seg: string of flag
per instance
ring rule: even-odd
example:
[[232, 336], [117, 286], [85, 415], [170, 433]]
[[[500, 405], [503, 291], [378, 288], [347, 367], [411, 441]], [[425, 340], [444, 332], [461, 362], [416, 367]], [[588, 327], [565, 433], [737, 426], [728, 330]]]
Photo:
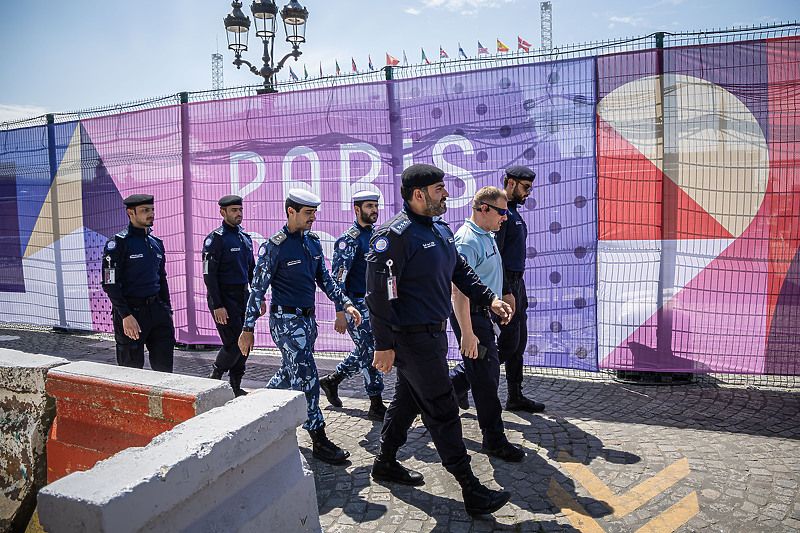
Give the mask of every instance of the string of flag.
[[[517, 52], [524, 52], [528, 53], [534, 48], [530, 42], [517, 35]], [[498, 38], [496, 41], [496, 54], [504, 54], [510, 52], [510, 47], [505, 44]], [[386, 52], [385, 66], [396, 66], [400, 64], [401, 60]], [[477, 40], [477, 51], [476, 58], [485, 55], [491, 55], [490, 50]], [[458, 46], [458, 52], [454, 59], [470, 59], [459, 41]], [[439, 56], [440, 61], [451, 59], [443, 45], [440, 45]], [[423, 48], [420, 48], [421, 55], [420, 64], [432, 65], [431, 61], [427, 56]], [[289, 80], [296, 82], [301, 78], [294, 72], [290, 65], [289, 70]], [[355, 59], [351, 56], [351, 69], [353, 73], [359, 73]], [[368, 57], [368, 71], [376, 71], [370, 54]], [[403, 66], [408, 66], [409, 64], [405, 49], [403, 50], [402, 61]], [[336, 58], [335, 63], [335, 75], [341, 75], [342, 71]], [[309, 74], [305, 64], [303, 67], [303, 80], [309, 79]], [[324, 77], [322, 64], [320, 61], [319, 68], [319, 78]]]

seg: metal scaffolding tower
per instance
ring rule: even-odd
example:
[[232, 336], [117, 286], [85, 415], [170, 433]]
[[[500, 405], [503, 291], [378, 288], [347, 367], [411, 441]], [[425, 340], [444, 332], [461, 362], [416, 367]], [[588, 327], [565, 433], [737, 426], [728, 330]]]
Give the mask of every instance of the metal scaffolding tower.
[[541, 9], [541, 46], [542, 50], [552, 50], [552, 22], [551, 1], [544, 1], [540, 3]]
[[220, 90], [224, 88], [223, 71], [223, 58], [222, 54], [216, 53], [211, 54], [212, 62], [212, 90]]

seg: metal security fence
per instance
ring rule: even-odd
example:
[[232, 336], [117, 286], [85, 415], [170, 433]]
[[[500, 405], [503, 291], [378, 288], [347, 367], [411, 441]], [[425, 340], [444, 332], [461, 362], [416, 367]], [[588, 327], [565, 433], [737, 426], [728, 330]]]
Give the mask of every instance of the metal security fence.
[[[400, 208], [397, 184], [402, 168], [414, 162], [432, 162], [445, 170], [451, 197], [446, 218], [455, 230], [468, 215], [471, 196], [481, 186], [498, 184], [505, 166], [525, 163], [539, 175], [523, 215], [530, 229], [525, 277], [529, 301], [526, 365], [543, 375], [607, 375], [633, 382], [767, 383], [782, 387], [800, 373], [799, 312], [800, 282], [797, 113], [800, 81], [798, 23], [776, 25], [687, 33], [667, 33], [521, 53], [452, 60], [278, 84], [279, 94], [257, 95], [255, 86], [185, 93], [120, 105], [4, 123], [0, 128], [0, 197], [12, 213], [0, 230], [7, 256], [0, 270], [0, 320], [108, 332], [110, 307], [99, 285], [99, 260], [105, 240], [126, 225], [120, 198], [144, 189], [156, 195], [159, 214], [155, 230], [166, 242], [178, 340], [187, 344], [216, 342], [197, 259], [201, 240], [217, 225], [216, 198], [234, 192], [246, 198], [246, 227], [259, 243], [282, 225], [281, 200], [289, 187], [301, 185], [324, 198], [317, 225], [329, 258], [333, 241], [351, 222], [349, 195], [361, 189], [381, 192], [384, 214]], [[332, 334], [333, 306], [322, 297], [318, 302], [321, 351], [347, 351], [348, 341]]]

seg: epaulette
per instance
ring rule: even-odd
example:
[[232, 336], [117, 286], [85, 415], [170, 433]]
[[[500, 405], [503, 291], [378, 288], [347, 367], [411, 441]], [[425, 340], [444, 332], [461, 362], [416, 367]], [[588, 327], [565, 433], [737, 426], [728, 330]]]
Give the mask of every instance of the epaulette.
[[287, 236], [286, 233], [281, 230], [277, 231], [274, 235], [270, 237], [269, 241], [276, 245], [279, 245], [286, 240]]
[[220, 228], [218, 228], [212, 233], [215, 233], [221, 236], [224, 234], [224, 230], [221, 226]]
[[157, 241], [163, 243], [163, 240], [160, 238], [156, 236], [151, 233], [150, 235], [149, 233], [149, 237], [151, 237]]
[[125, 239], [128, 235], [128, 229], [126, 229], [116, 234], [115, 235], [114, 237], [119, 237], [117, 238]]
[[309, 231], [306, 235], [311, 238], [316, 240], [320, 240], [320, 239], [319, 235], [311, 231]]
[[436, 217], [433, 222], [437, 222], [442, 223], [449, 227], [449, 223], [440, 217]]
[[397, 219], [389, 226], [390, 230], [399, 235], [403, 233], [411, 223], [411, 222], [406, 213], [402, 212], [397, 214]]
[[345, 235], [347, 235], [354, 239], [358, 238], [361, 233], [361, 229], [354, 227], [349, 228], [349, 230], [345, 232]]

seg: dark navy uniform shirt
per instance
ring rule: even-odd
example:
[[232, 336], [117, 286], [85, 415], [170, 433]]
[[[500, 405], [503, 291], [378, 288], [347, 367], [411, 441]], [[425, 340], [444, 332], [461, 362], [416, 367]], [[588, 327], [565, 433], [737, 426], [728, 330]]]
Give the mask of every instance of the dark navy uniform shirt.
[[526, 254], [527, 225], [519, 213], [517, 202], [508, 201], [508, 213], [507, 220], [502, 223], [500, 229], [496, 234], [496, 239], [503, 263], [505, 269], [515, 272], [524, 272], [525, 268]]
[[102, 262], [102, 269], [114, 269], [114, 283], [103, 283], [103, 289], [109, 297], [113, 307], [123, 318], [132, 314], [125, 298], [146, 298], [158, 294], [164, 304], [171, 308], [171, 305], [165, 270], [165, 251], [162, 240], [152, 235], [150, 229], [137, 228], [130, 224], [128, 228], [109, 239], [105, 245]]
[[232, 226], [224, 222], [220, 227], [208, 235], [204, 242], [203, 253], [203, 276], [208, 292], [209, 305], [213, 310], [223, 307], [220, 295], [220, 285], [246, 285], [251, 281], [255, 264], [251, 237], [238, 226]]
[[[348, 296], [356, 294], [363, 296], [366, 291], [366, 261], [365, 256], [369, 249], [369, 242], [373, 232], [372, 226], [362, 227], [357, 221], [335, 242], [331, 271], [335, 280]], [[343, 311], [337, 304], [336, 311]]]
[[[477, 305], [489, 305], [496, 297], [492, 291], [482, 283], [455, 248], [453, 233], [444, 221], [416, 214], [405, 203], [403, 210], [374, 231], [367, 257], [367, 304], [370, 314], [370, 323], [376, 343], [375, 350], [393, 349], [395, 333], [391, 326], [403, 326], [445, 322], [451, 313], [451, 281]], [[398, 298], [390, 300], [387, 283], [387, 276], [394, 276]]]
[[271, 304], [276, 305], [306, 308], [315, 306], [315, 283], [334, 302], [345, 308], [352, 303], [333, 280], [326, 268], [319, 237], [312, 232], [289, 232], [285, 224], [282, 229], [265, 242], [259, 249], [244, 325], [252, 328], [260, 314], [260, 306], [268, 286], [272, 286]]

